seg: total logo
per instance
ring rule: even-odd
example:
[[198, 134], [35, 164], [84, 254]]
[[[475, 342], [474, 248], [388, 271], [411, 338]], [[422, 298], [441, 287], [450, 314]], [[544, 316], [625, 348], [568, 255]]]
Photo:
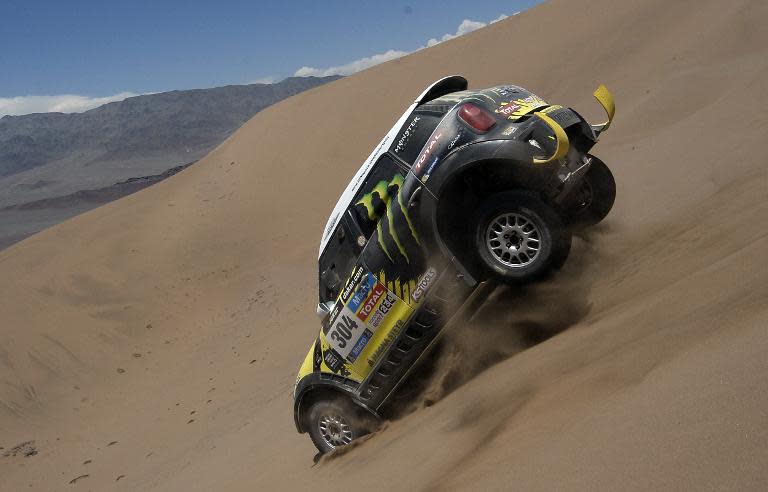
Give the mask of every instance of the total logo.
[[514, 103], [504, 103], [501, 107], [496, 110], [497, 113], [502, 114], [506, 116], [510, 116], [521, 109], [521, 105]]
[[434, 149], [438, 141], [442, 136], [442, 132], [439, 132], [432, 138], [423, 151], [421, 156], [418, 160], [414, 167], [414, 172], [418, 173]]
[[364, 322], [365, 322], [370, 315], [373, 311], [377, 303], [386, 292], [386, 288], [382, 285], [377, 282], [373, 287], [370, 294], [363, 304], [359, 312], [357, 313], [357, 317]]

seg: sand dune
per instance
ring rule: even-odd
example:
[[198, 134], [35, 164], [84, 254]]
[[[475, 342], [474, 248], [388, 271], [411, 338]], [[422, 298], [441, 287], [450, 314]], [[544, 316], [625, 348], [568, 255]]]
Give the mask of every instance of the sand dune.
[[[768, 358], [768, 177], [761, 149], [768, 127], [768, 4], [758, 1], [698, 2], [555, 0], [471, 34], [301, 94], [261, 112], [200, 163], [148, 189], [79, 216], [0, 252], [0, 490], [292, 490], [311, 485], [388, 490], [397, 483], [407, 490], [763, 490], [768, 480]], [[314, 447], [294, 430], [290, 396], [297, 366], [316, 331], [315, 254], [323, 224], [346, 180], [408, 102], [429, 82], [451, 72], [465, 74], [473, 88], [514, 82], [596, 118], [601, 114], [589, 95], [599, 81], [611, 87], [618, 102], [617, 120], [594, 151], [614, 169], [619, 187], [616, 207], [604, 227], [577, 242], [572, 259], [555, 282], [524, 292], [500, 291], [467, 328], [496, 343], [471, 345], [458, 332], [454, 339], [460, 351], [446, 354], [438, 376], [451, 373], [451, 357], [472, 357], [477, 375], [430, 406], [413, 412], [344, 454], [313, 466]], [[1, 453], [32, 439], [38, 454]]]

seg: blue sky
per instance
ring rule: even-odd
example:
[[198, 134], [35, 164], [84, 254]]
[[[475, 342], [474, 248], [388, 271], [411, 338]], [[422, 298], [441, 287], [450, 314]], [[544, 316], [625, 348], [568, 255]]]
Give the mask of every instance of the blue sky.
[[[115, 99], [131, 94], [277, 80], [287, 76], [347, 72], [412, 51], [444, 36], [457, 34], [457, 30], [470, 31], [503, 15], [509, 15], [539, 3], [535, 0], [353, 1], [168, 1], [1, 0], [0, 9], [0, 114], [25, 112], [24, 96], [71, 95], [91, 104], [98, 98]], [[2, 104], [16, 97], [16, 106], [3, 111]], [[39, 111], [47, 103], [38, 97], [38, 105], [29, 107]], [[73, 106], [63, 106], [64, 110], [78, 110], [77, 101]], [[354, 61], [383, 54], [377, 58], [359, 63]]]

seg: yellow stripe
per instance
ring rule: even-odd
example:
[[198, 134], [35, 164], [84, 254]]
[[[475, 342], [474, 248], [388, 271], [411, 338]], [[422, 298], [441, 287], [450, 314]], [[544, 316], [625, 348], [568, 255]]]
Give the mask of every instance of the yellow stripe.
[[389, 203], [386, 209], [386, 212], [388, 220], [388, 226], [389, 232], [398, 248], [400, 252], [406, 259], [407, 263], [411, 263], [405, 249], [398, 238], [396, 230], [393, 224], [394, 219], [391, 207], [393, 204]]
[[402, 187], [398, 192], [397, 196], [397, 200], [401, 210], [405, 218], [411, 232], [411, 233], [417, 244], [420, 244], [419, 238], [417, 233], [413, 225], [404, 205], [401, 200], [401, 193]]
[[394, 263], [394, 261], [388, 251], [383, 238], [383, 231], [381, 227], [381, 221], [379, 221], [377, 225], [378, 242], [389, 259]]
[[602, 128], [599, 130], [602, 132], [608, 129], [615, 115], [615, 102], [613, 96], [606, 86], [601, 84], [595, 91], [593, 95], [601, 105], [605, 111], [608, 117], [608, 120], [602, 124]]
[[533, 114], [543, 120], [554, 132], [557, 142], [557, 146], [553, 155], [547, 159], [540, 159], [534, 158], [533, 161], [536, 164], [545, 164], [558, 159], [566, 155], [569, 149], [569, 141], [565, 132], [561, 126], [546, 114], [541, 112], [537, 112]]
[[362, 204], [366, 209], [369, 220], [375, 220], [379, 217], [375, 216], [375, 211], [373, 203], [373, 194], [378, 193], [380, 199], [385, 203], [387, 202], [389, 198], [387, 192], [389, 182], [382, 180], [374, 186], [374, 188], [368, 193], [363, 196], [356, 204]]

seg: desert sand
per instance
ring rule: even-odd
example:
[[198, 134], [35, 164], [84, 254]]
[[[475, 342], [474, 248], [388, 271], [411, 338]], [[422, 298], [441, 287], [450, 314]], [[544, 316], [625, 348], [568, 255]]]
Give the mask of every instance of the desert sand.
[[[768, 128], [768, 2], [553, 0], [476, 32], [293, 97], [263, 111], [198, 164], [150, 188], [79, 216], [0, 251], [0, 490], [296, 490], [314, 488], [386, 490], [764, 490], [768, 484], [768, 178], [763, 150]], [[617, 119], [594, 151], [613, 168], [619, 186], [615, 209], [601, 228], [576, 241], [571, 261], [554, 281], [525, 291], [498, 290], [472, 323], [453, 335], [457, 349], [442, 359], [434, 404], [417, 409], [346, 452], [314, 464], [314, 446], [293, 425], [291, 392], [298, 366], [316, 332], [316, 253], [324, 221], [350, 176], [404, 108], [430, 82], [452, 72], [465, 75], [475, 89], [510, 82], [530, 88], [549, 101], [570, 105], [595, 121], [602, 115], [590, 92], [602, 82], [615, 92]], [[38, 453], [28, 456], [11, 448], [28, 440]], [[457, 357], [467, 358], [471, 372], [452, 368]]]

